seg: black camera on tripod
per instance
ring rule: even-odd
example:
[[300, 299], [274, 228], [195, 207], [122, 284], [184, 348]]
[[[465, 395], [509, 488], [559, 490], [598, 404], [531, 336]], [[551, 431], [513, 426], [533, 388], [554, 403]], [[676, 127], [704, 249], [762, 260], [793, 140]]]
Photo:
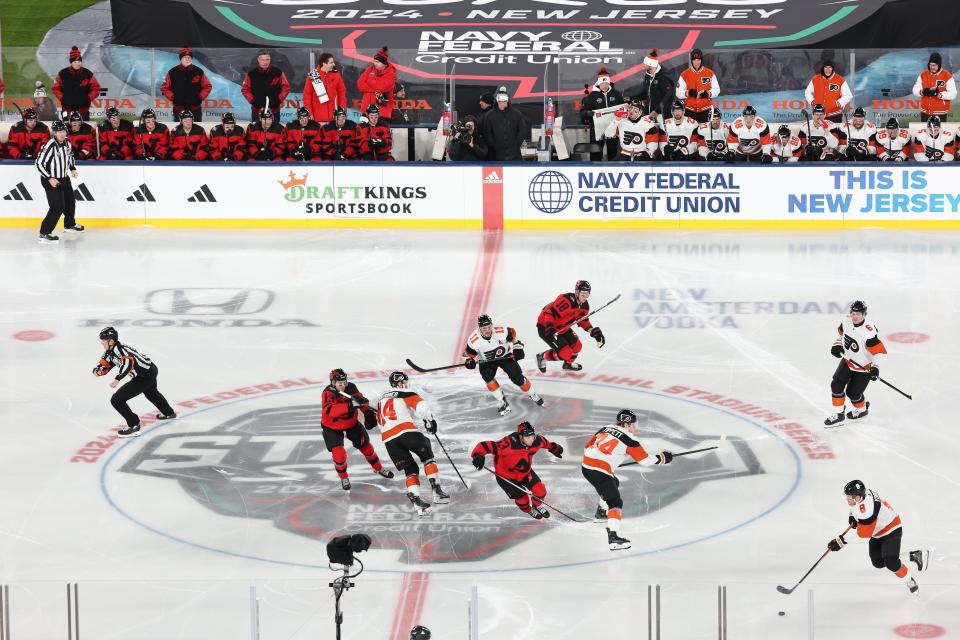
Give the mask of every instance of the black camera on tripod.
[[469, 127], [462, 121], [458, 121], [453, 128], [455, 134], [455, 138], [462, 144], [468, 145], [472, 143], [473, 139], [473, 135]]
[[[340, 599], [345, 591], [355, 586], [351, 579], [359, 576], [363, 569], [363, 563], [354, 557], [354, 554], [368, 550], [372, 544], [372, 539], [363, 533], [344, 536], [337, 536], [329, 541], [326, 548], [330, 568], [335, 571], [342, 571], [342, 575], [336, 578], [328, 585], [333, 589], [335, 597], [335, 616], [336, 638], [340, 640], [343, 615], [340, 606]], [[350, 569], [353, 565], [355, 560], [360, 565], [360, 569], [357, 573], [351, 574]]]

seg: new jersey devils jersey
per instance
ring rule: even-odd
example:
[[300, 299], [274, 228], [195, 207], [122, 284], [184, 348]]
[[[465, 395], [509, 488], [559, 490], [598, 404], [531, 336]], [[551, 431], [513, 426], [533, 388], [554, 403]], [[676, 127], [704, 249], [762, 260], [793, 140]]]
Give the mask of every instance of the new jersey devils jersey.
[[769, 154], [771, 142], [771, 138], [768, 126], [762, 118], [756, 116], [753, 126], [747, 127], [743, 117], [738, 117], [731, 126], [728, 138], [728, 142], [732, 150], [739, 154], [744, 155]]
[[953, 133], [942, 128], [938, 135], [934, 138], [926, 128], [915, 136], [914, 153], [914, 159], [919, 162], [950, 162], [954, 160], [954, 146], [955, 142]]
[[874, 142], [875, 152], [879, 160], [886, 161], [905, 161], [910, 159], [910, 135], [907, 129], [902, 128], [897, 130], [896, 135], [890, 136], [887, 129], [878, 130], [875, 136]]
[[576, 324], [586, 331], [593, 329], [589, 319], [583, 319], [590, 311], [589, 301], [578, 302], [575, 293], [566, 293], [558, 296], [555, 301], [543, 307], [537, 319], [537, 324], [542, 326], [548, 331], [560, 330], [571, 327]]
[[596, 432], [585, 445], [582, 464], [584, 468], [592, 469], [613, 476], [617, 468], [628, 455], [635, 461], [643, 466], [651, 466], [657, 463], [657, 457], [649, 455], [637, 440], [614, 425], [608, 425]]
[[900, 517], [888, 502], [881, 499], [873, 490], [868, 490], [863, 501], [851, 508], [850, 513], [857, 521], [856, 534], [861, 538], [880, 538], [900, 528], [902, 523]]
[[484, 441], [477, 444], [471, 452], [471, 456], [493, 454], [495, 471], [498, 476], [516, 481], [522, 481], [532, 472], [532, 459], [535, 453], [541, 449], [553, 452], [557, 445], [540, 435], [536, 435], [533, 444], [529, 447], [524, 447], [519, 433], [515, 432], [497, 441]]
[[417, 431], [417, 419], [432, 420], [433, 415], [427, 403], [418, 393], [408, 390], [395, 390], [384, 393], [378, 404], [377, 411], [377, 421], [380, 426], [382, 441], [385, 443], [399, 436], [405, 431]]
[[513, 352], [513, 343], [516, 339], [516, 332], [512, 327], [494, 326], [490, 338], [484, 338], [477, 329], [468, 338], [464, 353], [465, 357], [473, 358], [481, 362], [503, 358]]
[[729, 125], [721, 121], [719, 128], [712, 128], [711, 123], [704, 123], [698, 127], [699, 154], [706, 159], [710, 153], [722, 155], [726, 155], [729, 150], [728, 141], [730, 133]]
[[675, 147], [680, 154], [687, 155], [696, 155], [698, 143], [697, 140], [698, 137], [697, 132], [699, 124], [696, 120], [684, 116], [679, 123], [675, 118], [671, 117], [664, 121], [663, 129], [663, 133], [661, 137], [661, 144]]
[[657, 123], [648, 116], [642, 116], [636, 121], [626, 118], [615, 120], [609, 124], [605, 132], [605, 138], [619, 138], [621, 154], [632, 156], [646, 152], [651, 157], [658, 147], [660, 131]]
[[845, 315], [837, 329], [838, 335], [833, 344], [843, 346], [843, 356], [849, 368], [855, 371], [869, 371], [872, 363], [878, 365], [887, 352], [883, 343], [879, 338], [877, 326], [865, 320], [858, 326], [854, 325], [850, 315]]

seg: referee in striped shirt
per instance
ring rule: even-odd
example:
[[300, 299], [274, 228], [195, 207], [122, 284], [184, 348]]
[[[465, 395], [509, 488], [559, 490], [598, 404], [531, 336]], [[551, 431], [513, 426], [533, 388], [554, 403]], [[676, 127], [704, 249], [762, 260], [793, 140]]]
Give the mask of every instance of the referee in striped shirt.
[[54, 136], [43, 146], [34, 164], [41, 175], [41, 182], [47, 197], [49, 209], [40, 227], [39, 238], [40, 243], [58, 243], [60, 238], [53, 233], [61, 215], [64, 215], [64, 232], [83, 232], [85, 227], [75, 222], [75, 198], [69, 174], [76, 179], [77, 174], [74, 156], [70, 142], [66, 140], [67, 134], [66, 125], [58, 119], [51, 126]]

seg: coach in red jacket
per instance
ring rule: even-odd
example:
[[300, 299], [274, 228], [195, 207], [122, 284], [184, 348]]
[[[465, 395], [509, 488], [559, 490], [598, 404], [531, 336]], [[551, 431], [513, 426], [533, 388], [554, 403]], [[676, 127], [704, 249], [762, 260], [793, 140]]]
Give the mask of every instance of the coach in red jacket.
[[333, 55], [329, 53], [323, 53], [320, 57], [318, 67], [307, 76], [303, 93], [303, 104], [309, 111], [314, 120], [320, 124], [324, 124], [334, 119], [334, 110], [338, 107], [348, 108], [345, 85], [340, 74], [336, 69], [336, 63]]
[[211, 91], [212, 87], [210, 82], [203, 70], [193, 65], [192, 49], [184, 46], [180, 51], [180, 64], [167, 72], [161, 90], [166, 98], [173, 103], [173, 113], [177, 114], [189, 110], [193, 116], [192, 120], [196, 122], [202, 121], [202, 104]]
[[94, 74], [89, 70], [83, 67], [81, 53], [78, 47], [73, 46], [69, 54], [69, 66], [58, 72], [52, 90], [60, 102], [62, 111], [73, 111], [79, 113], [84, 121], [89, 120], [90, 103], [99, 96], [100, 86]]
[[256, 121], [261, 110], [267, 106], [279, 111], [282, 107], [282, 103], [289, 93], [291, 87], [283, 71], [273, 66], [271, 54], [265, 50], [258, 52], [257, 61], [257, 66], [249, 71], [244, 78], [241, 91], [251, 106], [251, 122]]
[[387, 123], [391, 120], [394, 101], [394, 92], [396, 84], [396, 69], [388, 60], [388, 48], [385, 46], [375, 54], [373, 64], [365, 69], [358, 80], [358, 88], [363, 94], [361, 109], [364, 113], [369, 105], [374, 104], [379, 106], [381, 119]]

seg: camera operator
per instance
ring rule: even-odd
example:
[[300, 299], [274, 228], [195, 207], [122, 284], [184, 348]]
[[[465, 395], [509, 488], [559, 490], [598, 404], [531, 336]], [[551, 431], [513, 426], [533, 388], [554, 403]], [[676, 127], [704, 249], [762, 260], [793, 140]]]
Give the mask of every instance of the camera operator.
[[477, 128], [477, 121], [474, 115], [466, 115], [463, 120], [457, 122], [454, 128], [454, 133], [449, 145], [449, 156], [452, 161], [486, 161], [488, 152], [488, 148]]

